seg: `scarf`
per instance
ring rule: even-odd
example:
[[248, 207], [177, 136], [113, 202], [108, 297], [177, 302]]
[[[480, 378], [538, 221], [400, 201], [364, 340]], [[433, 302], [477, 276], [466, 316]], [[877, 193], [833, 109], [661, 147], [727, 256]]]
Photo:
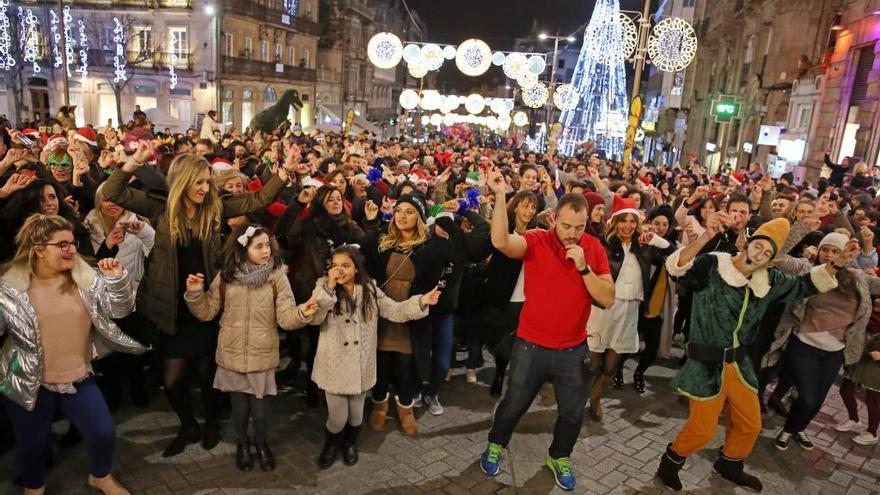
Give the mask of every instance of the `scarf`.
[[235, 271], [234, 276], [236, 280], [248, 286], [257, 287], [265, 283], [275, 267], [274, 259], [270, 259], [268, 263], [260, 265], [256, 265], [247, 261], [241, 264]]

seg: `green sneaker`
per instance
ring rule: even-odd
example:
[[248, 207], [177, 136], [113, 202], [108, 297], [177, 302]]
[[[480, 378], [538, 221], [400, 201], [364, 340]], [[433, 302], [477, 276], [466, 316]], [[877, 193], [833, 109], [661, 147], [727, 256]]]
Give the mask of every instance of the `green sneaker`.
[[482, 471], [489, 476], [494, 477], [498, 475], [500, 471], [500, 466], [501, 454], [503, 447], [498, 444], [490, 442], [486, 450], [481, 456], [480, 465]]
[[546, 464], [551, 470], [553, 472], [556, 484], [565, 491], [573, 491], [576, 486], [576, 480], [572, 471], [570, 458], [566, 457], [555, 459], [549, 456], [547, 458]]

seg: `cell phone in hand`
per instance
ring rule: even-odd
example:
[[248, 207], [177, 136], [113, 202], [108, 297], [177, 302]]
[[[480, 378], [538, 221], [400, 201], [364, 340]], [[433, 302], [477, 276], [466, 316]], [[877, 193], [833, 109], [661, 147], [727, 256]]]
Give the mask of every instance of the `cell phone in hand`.
[[35, 143], [35, 141], [29, 137], [23, 134], [18, 134], [17, 137], [18, 141], [23, 145], [29, 148], [30, 148], [34, 147]]

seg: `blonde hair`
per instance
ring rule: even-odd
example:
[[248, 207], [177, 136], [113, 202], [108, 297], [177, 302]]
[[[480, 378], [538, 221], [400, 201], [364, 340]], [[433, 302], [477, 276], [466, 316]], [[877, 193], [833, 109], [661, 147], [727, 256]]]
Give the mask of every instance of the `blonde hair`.
[[804, 198], [806, 199], [800, 199], [796, 201], [791, 202], [786, 210], [782, 213], [781, 217], [788, 219], [790, 223], [794, 223], [797, 219], [796, 216], [798, 207], [801, 205], [808, 205], [812, 207], [815, 213], [816, 206], [815, 202], [812, 200]]
[[867, 163], [863, 161], [857, 162], [853, 169], [853, 175], [855, 175], [861, 173], [867, 173], [868, 167]]
[[[94, 206], [95, 215], [100, 225], [96, 227], [90, 223], [87, 227], [94, 228], [100, 227], [101, 231], [106, 235], [108, 232], [106, 228], [107, 220], [104, 215], [102, 207], [104, 201], [107, 201], [103, 192], [105, 182], [100, 185], [96, 190], [94, 200], [95, 208]], [[139, 215], [136, 215], [139, 221], [149, 224], [149, 220]], [[121, 218], [131, 211], [123, 208], [117, 204], [122, 210], [120, 217]]]
[[396, 249], [406, 253], [411, 252], [413, 248], [423, 243], [427, 240], [428, 234], [427, 226], [420, 216], [417, 216], [416, 236], [411, 240], [403, 241], [403, 233], [398, 229], [394, 220], [390, 222], [387, 234], [381, 236], [379, 244], [379, 251], [382, 252], [392, 249]]
[[[27, 218], [15, 237], [16, 251], [14, 257], [0, 269], [0, 275], [4, 274], [14, 267], [26, 265], [32, 274], [36, 266], [37, 259], [34, 252], [36, 247], [48, 243], [55, 233], [68, 231], [72, 233], [74, 229], [72, 224], [63, 217], [56, 215], [33, 214]], [[67, 280], [62, 289], [67, 293], [76, 287], [71, 273], [67, 271], [66, 276]]]
[[213, 232], [219, 231], [222, 221], [222, 203], [217, 189], [209, 179], [209, 190], [203, 203], [197, 206], [191, 230], [185, 227], [186, 221], [185, 199], [188, 191], [201, 177], [205, 170], [211, 171], [210, 165], [204, 158], [194, 154], [181, 154], [174, 159], [170, 166], [167, 179], [169, 190], [166, 209], [168, 218], [172, 242], [187, 245], [191, 239], [191, 235], [200, 240], [207, 240]]
[[610, 219], [608, 228], [606, 229], [605, 236], [606, 242], [610, 242], [614, 237], [617, 237], [617, 224], [626, 216], [632, 216], [635, 220], [637, 224], [636, 226], [636, 230], [633, 234], [634, 239], [640, 235], [638, 230], [642, 223], [640, 216], [633, 213], [622, 213], [614, 216]]

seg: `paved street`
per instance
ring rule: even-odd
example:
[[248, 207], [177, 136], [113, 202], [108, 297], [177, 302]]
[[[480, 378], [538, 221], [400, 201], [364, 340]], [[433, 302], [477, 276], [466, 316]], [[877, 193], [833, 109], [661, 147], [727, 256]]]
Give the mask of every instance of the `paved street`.
[[[531, 494], [561, 493], [543, 463], [555, 419], [553, 389], [547, 385], [519, 426], [503, 463], [503, 474], [496, 480], [487, 479], [480, 471], [476, 461], [485, 444], [493, 403], [487, 389], [493, 370], [481, 371], [479, 386], [465, 384], [463, 370], [457, 368], [455, 377], [441, 395], [447, 413], [435, 418], [423, 410], [418, 411], [421, 435], [414, 440], [400, 435], [395, 421], [389, 421], [385, 433], [363, 432], [360, 464], [349, 468], [339, 462], [327, 471], [320, 471], [314, 463], [323, 438], [324, 410], [308, 410], [302, 397], [286, 394], [276, 401], [272, 444], [279, 466], [274, 473], [240, 473], [233, 464], [231, 434], [212, 453], [191, 445], [182, 456], [162, 460], [160, 452], [175, 431], [173, 414], [163, 405], [148, 412], [127, 408], [118, 415], [118, 435], [115, 474], [135, 494], [331, 494], [435, 493], [462, 494], [516, 493]], [[667, 388], [673, 369], [657, 366], [649, 376], [649, 393], [640, 398], [629, 385], [607, 400], [605, 423], [596, 424], [587, 419], [573, 457], [578, 479], [578, 493], [660, 493], [652, 480], [658, 457], [686, 417], [686, 409]], [[838, 435], [831, 425], [845, 413], [835, 389], [810, 431], [817, 448], [807, 453], [793, 444], [787, 452], [777, 452], [771, 441], [782, 421], [772, 414], [765, 418], [768, 425], [747, 465], [764, 480], [766, 494], [859, 494], [880, 493], [880, 460], [877, 449], [853, 445], [850, 435]], [[56, 448], [56, 465], [49, 478], [49, 493], [84, 494], [86, 470], [85, 450], [80, 445], [66, 452]], [[690, 459], [682, 474], [686, 489], [696, 493], [737, 493], [725, 482], [711, 475], [711, 465], [721, 440], [721, 431], [708, 449]], [[15, 474], [12, 455], [0, 457], [0, 493], [19, 493], [9, 482]], [[56, 428], [63, 432], [65, 425], [58, 422]]]

